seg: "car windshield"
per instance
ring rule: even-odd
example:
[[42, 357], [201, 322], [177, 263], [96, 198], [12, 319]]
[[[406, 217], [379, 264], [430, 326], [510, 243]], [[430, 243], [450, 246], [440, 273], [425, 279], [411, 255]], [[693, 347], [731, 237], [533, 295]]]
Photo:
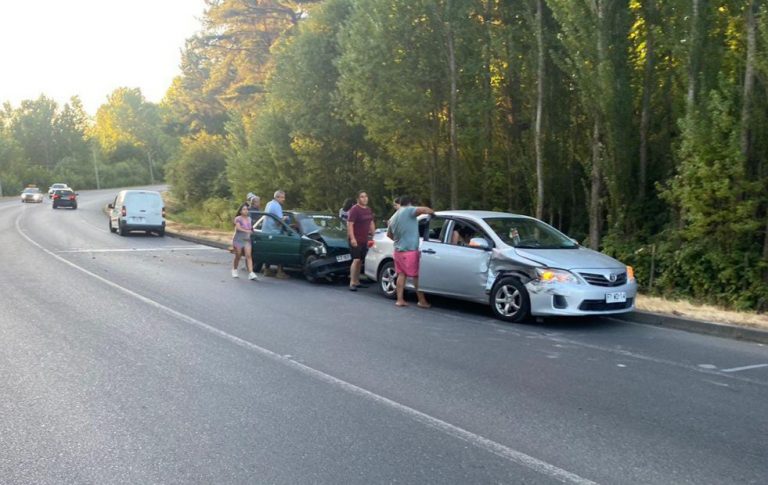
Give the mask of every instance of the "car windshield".
[[74, 193], [70, 190], [56, 190], [55, 192], [57, 195], [68, 196], [73, 194]]
[[520, 217], [493, 217], [483, 219], [493, 230], [503, 242], [515, 248], [544, 249], [573, 249], [579, 247], [573, 241], [549, 225], [535, 219]]
[[326, 235], [331, 235], [339, 237], [346, 237], [346, 227], [343, 221], [337, 216], [326, 214], [297, 214], [296, 218], [300, 229], [303, 234], [310, 234], [316, 232]]
[[36, 193], [40, 193], [40, 190], [37, 188], [27, 188], [23, 190], [23, 193], [30, 193], [34, 194]]

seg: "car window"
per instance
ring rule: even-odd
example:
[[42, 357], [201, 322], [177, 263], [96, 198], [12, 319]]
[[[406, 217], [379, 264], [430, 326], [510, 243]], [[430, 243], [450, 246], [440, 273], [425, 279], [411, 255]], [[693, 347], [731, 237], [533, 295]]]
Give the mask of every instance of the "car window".
[[300, 229], [302, 233], [307, 234], [318, 232], [322, 234], [333, 235], [340, 237], [345, 237], [347, 228], [345, 223], [337, 216], [326, 214], [297, 214], [296, 218]]
[[497, 217], [493, 218], [485, 218], [484, 221], [489, 225], [502, 241], [511, 246], [519, 248], [540, 249], [571, 249], [579, 247], [572, 240], [552, 227], [536, 219], [520, 217]]
[[491, 242], [485, 233], [474, 224], [468, 221], [456, 220], [451, 228], [451, 233], [448, 238], [448, 242], [454, 245], [466, 247], [473, 247], [472, 239], [479, 238], [483, 238]]
[[162, 199], [159, 194], [150, 192], [135, 192], [127, 194], [126, 199], [126, 203], [131, 205], [135, 204], [149, 207], [155, 209], [161, 208], [162, 204]]
[[37, 188], [27, 188], [23, 190], [23, 193], [40, 193], [40, 190]]
[[448, 220], [441, 217], [433, 217], [428, 220], [428, 227], [424, 229], [426, 229], [426, 233], [423, 239], [433, 242], [444, 242], [444, 233]]

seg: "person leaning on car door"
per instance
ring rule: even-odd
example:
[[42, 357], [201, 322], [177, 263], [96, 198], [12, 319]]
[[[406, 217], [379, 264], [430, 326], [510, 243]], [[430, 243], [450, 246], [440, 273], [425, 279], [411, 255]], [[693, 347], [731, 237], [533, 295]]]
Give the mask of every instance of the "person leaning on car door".
[[430, 307], [423, 292], [418, 290], [419, 262], [419, 230], [417, 216], [424, 214], [433, 214], [434, 210], [428, 207], [414, 207], [409, 196], [402, 196], [399, 201], [400, 207], [389, 221], [387, 234], [394, 242], [394, 256], [395, 270], [397, 274], [396, 285], [396, 292], [397, 296], [396, 305], [400, 307], [407, 306], [404, 296], [406, 278], [411, 277], [417, 293], [418, 302], [417, 306], [424, 308]]

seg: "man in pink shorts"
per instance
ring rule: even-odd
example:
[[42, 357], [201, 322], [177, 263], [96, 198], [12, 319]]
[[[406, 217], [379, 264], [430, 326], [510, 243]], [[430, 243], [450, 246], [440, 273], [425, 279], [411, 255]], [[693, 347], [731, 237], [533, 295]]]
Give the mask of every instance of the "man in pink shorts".
[[396, 305], [401, 307], [407, 306], [404, 296], [406, 278], [411, 277], [417, 292], [418, 306], [422, 308], [429, 308], [430, 306], [422, 292], [418, 290], [419, 258], [419, 230], [417, 216], [424, 214], [434, 214], [433, 209], [426, 207], [413, 207], [410, 197], [404, 196], [400, 198], [400, 207], [389, 221], [387, 235], [394, 240], [394, 258], [397, 275], [396, 285], [397, 297]]

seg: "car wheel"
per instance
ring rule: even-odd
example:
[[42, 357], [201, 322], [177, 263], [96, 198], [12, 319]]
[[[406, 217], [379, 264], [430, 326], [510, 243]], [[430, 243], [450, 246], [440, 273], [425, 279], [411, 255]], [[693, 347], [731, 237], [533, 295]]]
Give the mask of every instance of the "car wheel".
[[73, 205], [72, 209], [75, 210], [77, 209], [77, 205]]
[[394, 261], [387, 261], [380, 268], [377, 279], [378, 279], [380, 289], [386, 298], [393, 299], [397, 298], [396, 285], [397, 274], [395, 270]]
[[529, 297], [525, 288], [518, 278], [507, 276], [499, 279], [495, 284], [491, 292], [490, 305], [495, 317], [508, 322], [516, 323], [521, 322], [528, 317], [530, 309], [530, 302]]
[[56, 204], [52, 204], [52, 209], [56, 209], [57, 207], [57, 205]]
[[162, 227], [161, 229], [157, 231], [157, 235], [160, 237], [164, 237], [165, 233], [165, 227]]
[[312, 272], [310, 269], [311, 264], [319, 258], [315, 255], [310, 253], [305, 259], [303, 267], [303, 273], [308, 282], [315, 283], [319, 280]]
[[121, 221], [119, 221], [118, 224], [117, 233], [121, 236], [127, 236], [127, 232], [128, 233], [125, 227], [125, 224]]
[[117, 231], [117, 229], [112, 226], [111, 218], [110, 220], [109, 218], [108, 223], [109, 229], [111, 233], [116, 233]]

